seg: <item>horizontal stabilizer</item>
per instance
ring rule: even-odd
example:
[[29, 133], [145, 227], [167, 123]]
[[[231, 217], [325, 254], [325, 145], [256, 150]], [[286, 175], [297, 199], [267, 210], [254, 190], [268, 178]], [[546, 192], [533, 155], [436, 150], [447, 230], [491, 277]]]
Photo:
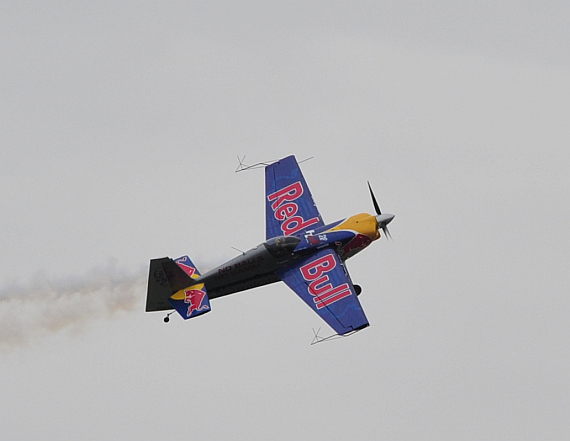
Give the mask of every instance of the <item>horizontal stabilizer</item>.
[[188, 256], [183, 256], [171, 262], [175, 265], [182, 271], [187, 278], [182, 277], [178, 271], [173, 269], [169, 263], [167, 268], [172, 269], [173, 278], [168, 277], [169, 284], [173, 290], [183, 284], [183, 288], [177, 289], [169, 299], [169, 302], [185, 320], [205, 313], [210, 311], [210, 304], [205, 285], [203, 283], [195, 284], [193, 280], [198, 278], [200, 274]]

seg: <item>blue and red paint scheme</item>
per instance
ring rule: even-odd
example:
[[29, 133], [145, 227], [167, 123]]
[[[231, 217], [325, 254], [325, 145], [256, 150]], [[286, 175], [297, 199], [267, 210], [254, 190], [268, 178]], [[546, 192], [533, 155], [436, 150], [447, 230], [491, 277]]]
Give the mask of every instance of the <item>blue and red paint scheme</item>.
[[382, 214], [371, 191], [377, 216], [363, 213], [329, 224], [324, 223], [294, 156], [289, 156], [266, 167], [266, 238], [265, 242], [201, 276], [187, 255], [174, 261], [168, 258], [156, 259], [151, 261], [147, 299], [147, 312], [175, 308], [185, 320], [210, 311], [209, 299], [283, 280], [310, 307], [341, 336], [369, 326], [368, 322], [360, 303], [344, 262], [380, 238], [380, 228], [387, 232], [386, 225], [393, 219], [394, 215]]
[[[210, 311], [210, 305], [206, 287], [203, 283], [198, 283], [179, 290], [169, 298], [169, 302], [180, 315], [186, 319], [200, 315]], [[188, 256], [182, 256], [174, 261], [191, 279], [198, 279], [200, 275], [199, 272]]]

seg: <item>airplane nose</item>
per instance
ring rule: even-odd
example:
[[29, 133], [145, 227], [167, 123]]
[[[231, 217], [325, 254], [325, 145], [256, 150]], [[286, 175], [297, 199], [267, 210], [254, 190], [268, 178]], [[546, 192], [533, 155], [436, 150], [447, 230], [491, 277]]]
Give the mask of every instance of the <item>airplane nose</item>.
[[394, 214], [393, 214], [386, 213], [375, 216], [379, 227], [387, 225], [393, 220], [395, 216]]
[[394, 219], [395, 215], [387, 213], [383, 213], [385, 214], [380, 214], [376, 216], [375, 217], [377, 221], [377, 227], [378, 229], [382, 229], [387, 239], [391, 239], [391, 235], [388, 229], [387, 225]]

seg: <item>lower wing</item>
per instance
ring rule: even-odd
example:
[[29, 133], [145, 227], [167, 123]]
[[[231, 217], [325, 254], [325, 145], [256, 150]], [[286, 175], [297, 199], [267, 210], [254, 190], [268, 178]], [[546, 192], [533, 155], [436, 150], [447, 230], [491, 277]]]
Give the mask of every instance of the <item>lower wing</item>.
[[330, 249], [324, 249], [311, 256], [300, 260], [294, 266], [284, 270], [277, 271], [277, 275], [294, 291], [324, 320], [330, 325], [337, 334], [342, 335], [367, 327], [369, 324], [355, 292], [354, 288], [337, 253]]

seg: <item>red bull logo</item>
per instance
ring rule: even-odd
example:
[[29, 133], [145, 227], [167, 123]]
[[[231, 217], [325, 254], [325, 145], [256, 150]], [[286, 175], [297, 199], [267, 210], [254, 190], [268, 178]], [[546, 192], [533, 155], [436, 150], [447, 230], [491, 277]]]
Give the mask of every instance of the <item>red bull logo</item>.
[[209, 309], [209, 305], [206, 304], [202, 305], [206, 294], [203, 290], [197, 289], [189, 289], [184, 292], [185, 296], [184, 303], [189, 304], [187, 313], [187, 317], [191, 317], [194, 312], [199, 312], [204, 311]]
[[327, 273], [333, 270], [337, 264], [333, 254], [328, 254], [300, 267], [301, 274], [306, 281], [309, 282], [308, 289], [309, 293], [313, 296], [313, 301], [318, 309], [328, 306], [352, 294], [350, 287], [348, 283], [344, 283], [338, 286], [333, 286]]
[[282, 189], [267, 196], [268, 200], [273, 202], [271, 206], [275, 218], [281, 222], [281, 229], [285, 235], [290, 235], [318, 222], [320, 218], [316, 217], [306, 220], [301, 216], [296, 214], [299, 208], [295, 202], [303, 193], [303, 187], [300, 180]]
[[372, 241], [369, 237], [361, 234], [357, 234], [349, 243], [340, 250], [340, 253], [343, 259], [346, 259], [350, 257], [359, 252], [370, 244]]

